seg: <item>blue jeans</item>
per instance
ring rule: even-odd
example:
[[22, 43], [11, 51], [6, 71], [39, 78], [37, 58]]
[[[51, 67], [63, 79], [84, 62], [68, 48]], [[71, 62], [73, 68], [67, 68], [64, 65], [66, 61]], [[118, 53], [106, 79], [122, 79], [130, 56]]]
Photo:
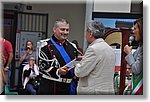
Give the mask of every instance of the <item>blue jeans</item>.
[[10, 82], [11, 70], [11, 65], [9, 65], [9, 68], [7, 72], [6, 73], [6, 81], [7, 79], [6, 85], [9, 89], [10, 87]]
[[36, 95], [36, 89], [33, 88], [35, 87], [31, 84], [27, 84], [26, 86], [26, 90], [30, 93], [32, 94], [30, 95]]

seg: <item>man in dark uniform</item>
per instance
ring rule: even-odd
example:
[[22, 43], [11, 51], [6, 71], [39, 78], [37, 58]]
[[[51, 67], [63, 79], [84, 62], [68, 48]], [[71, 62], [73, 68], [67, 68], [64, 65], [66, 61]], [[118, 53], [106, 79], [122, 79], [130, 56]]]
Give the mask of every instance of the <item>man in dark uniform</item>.
[[67, 20], [61, 18], [56, 21], [54, 26], [53, 29], [53, 33], [54, 33], [51, 38], [47, 40], [47, 44], [41, 48], [40, 53], [39, 59], [38, 60], [40, 72], [42, 73], [42, 77], [40, 83], [39, 91], [38, 94], [47, 95], [52, 94], [50, 95], [55, 95], [55, 94], [59, 95], [63, 95], [68, 94], [66, 95], [72, 94], [76, 94], [76, 89], [77, 81], [78, 80], [74, 79], [74, 69], [72, 69], [68, 71], [68, 68], [63, 66], [65, 65], [69, 62], [78, 57], [78, 52], [76, 48], [74, 47], [72, 43], [70, 43], [67, 39], [68, 34], [69, 36], [69, 24]]

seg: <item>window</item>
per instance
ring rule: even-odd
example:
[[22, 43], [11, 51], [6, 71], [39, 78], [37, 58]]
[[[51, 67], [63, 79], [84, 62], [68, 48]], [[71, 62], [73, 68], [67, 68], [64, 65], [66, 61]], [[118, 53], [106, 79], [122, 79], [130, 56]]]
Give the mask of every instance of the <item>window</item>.
[[[131, 36], [135, 35], [133, 33], [133, 28], [134, 30], [133, 25], [134, 21], [139, 18], [143, 17], [143, 16], [142, 14], [132, 13], [119, 13], [103, 12], [93, 12], [92, 17], [93, 20], [99, 20], [103, 23], [106, 28], [105, 32], [106, 30], [106, 32], [112, 28], [120, 28], [125, 27], [131, 29], [132, 29], [132, 31]], [[138, 44], [136, 44], [138, 43], [134, 40], [132, 44], [132, 47], [133, 45], [135, 49], [136, 48]]]

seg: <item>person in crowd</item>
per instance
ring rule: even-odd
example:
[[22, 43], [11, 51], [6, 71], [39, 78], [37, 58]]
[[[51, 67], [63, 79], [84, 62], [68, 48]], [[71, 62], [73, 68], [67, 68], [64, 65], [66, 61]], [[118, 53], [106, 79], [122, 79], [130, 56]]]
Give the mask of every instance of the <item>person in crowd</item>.
[[74, 43], [79, 51], [80, 51], [81, 55], [83, 55], [83, 49], [79, 47], [78, 41], [77, 40], [73, 40], [72, 43]]
[[0, 40], [2, 44], [2, 52], [4, 57], [3, 58], [5, 59], [3, 59], [5, 63], [4, 66], [4, 73], [6, 73], [6, 85], [9, 89], [10, 87], [10, 83], [11, 69], [11, 64], [13, 57], [13, 50], [11, 42], [1, 37]]
[[128, 55], [125, 57], [125, 61], [126, 60], [129, 67], [128, 68], [130, 67], [132, 72], [133, 78], [132, 76], [133, 88], [131, 94], [143, 94], [143, 86], [142, 82], [143, 76], [143, 18], [141, 18], [137, 20], [134, 23], [134, 33], [135, 39], [138, 43], [139, 45], [135, 52], [132, 55], [132, 46], [130, 46], [126, 45], [124, 48], [124, 52]]
[[24, 65], [28, 63], [27, 60], [30, 56], [32, 56], [36, 57], [36, 53], [34, 47], [33, 46], [33, 42], [28, 40], [26, 43], [25, 50], [21, 51], [20, 56], [20, 57], [19, 61], [23, 63], [24, 63]]
[[36, 59], [36, 52], [33, 46], [33, 42], [29, 40], [26, 42], [26, 44], [25, 48], [22, 52], [21, 50], [19, 61], [21, 62], [20, 66], [19, 75], [19, 88], [22, 88], [22, 81], [21, 77], [22, 75], [23, 67], [28, 64], [28, 60], [30, 56], [34, 56]]
[[[3, 55], [2, 50], [0, 50], [0, 94], [3, 95], [5, 94], [4, 89], [5, 84], [6, 86], [6, 76], [4, 71], [5, 59]], [[0, 44], [1, 49], [2, 48], [2, 44]], [[0, 43], [1, 43], [1, 42], [0, 41]]]
[[113, 83], [114, 76], [115, 58], [115, 54], [113, 49], [103, 40], [103, 35], [105, 31], [105, 28], [101, 21], [92, 21], [88, 23], [87, 26], [86, 38], [89, 44], [88, 48], [86, 50], [81, 62], [78, 63], [75, 68], [75, 75], [80, 78], [79, 79], [77, 90], [77, 94], [95, 95], [99, 94], [114, 94], [114, 81]]
[[[39, 73], [39, 69], [37, 65], [35, 63], [35, 57], [34, 56], [30, 56], [28, 60], [28, 64], [23, 67], [23, 71], [22, 78], [23, 88], [27, 90], [31, 95], [36, 95], [36, 92], [38, 87], [37, 87], [33, 84], [37, 84], [32, 82], [35, 82], [35, 79], [38, 77]], [[38, 82], [37, 83], [38, 85]]]
[[[77, 50], [67, 38], [69, 34], [69, 22], [65, 19], [61, 18], [56, 20], [53, 29], [53, 33], [52, 37], [50, 37], [45, 46], [41, 48], [39, 60], [38, 59], [40, 72], [43, 73], [40, 84], [39, 91], [38, 93], [44, 95], [54, 94], [57, 95], [72, 95], [76, 94], [76, 90], [77, 80], [74, 74], [74, 69], [69, 70], [69, 65], [67, 68], [65, 65], [76, 58], [77, 58], [78, 54]], [[43, 56], [45, 57], [42, 57]]]

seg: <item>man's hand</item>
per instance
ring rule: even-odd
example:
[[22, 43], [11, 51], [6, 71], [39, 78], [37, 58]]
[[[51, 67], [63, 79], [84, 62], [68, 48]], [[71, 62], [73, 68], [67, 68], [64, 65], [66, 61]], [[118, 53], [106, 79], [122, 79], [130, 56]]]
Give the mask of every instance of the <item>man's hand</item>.
[[58, 71], [60, 75], [66, 75], [68, 71], [68, 68], [66, 67], [62, 67], [58, 69], [60, 70]]
[[7, 65], [4, 69], [5, 73], [6, 72], [10, 69], [9, 68]]
[[77, 56], [78, 61], [79, 60], [82, 60], [83, 56]]

